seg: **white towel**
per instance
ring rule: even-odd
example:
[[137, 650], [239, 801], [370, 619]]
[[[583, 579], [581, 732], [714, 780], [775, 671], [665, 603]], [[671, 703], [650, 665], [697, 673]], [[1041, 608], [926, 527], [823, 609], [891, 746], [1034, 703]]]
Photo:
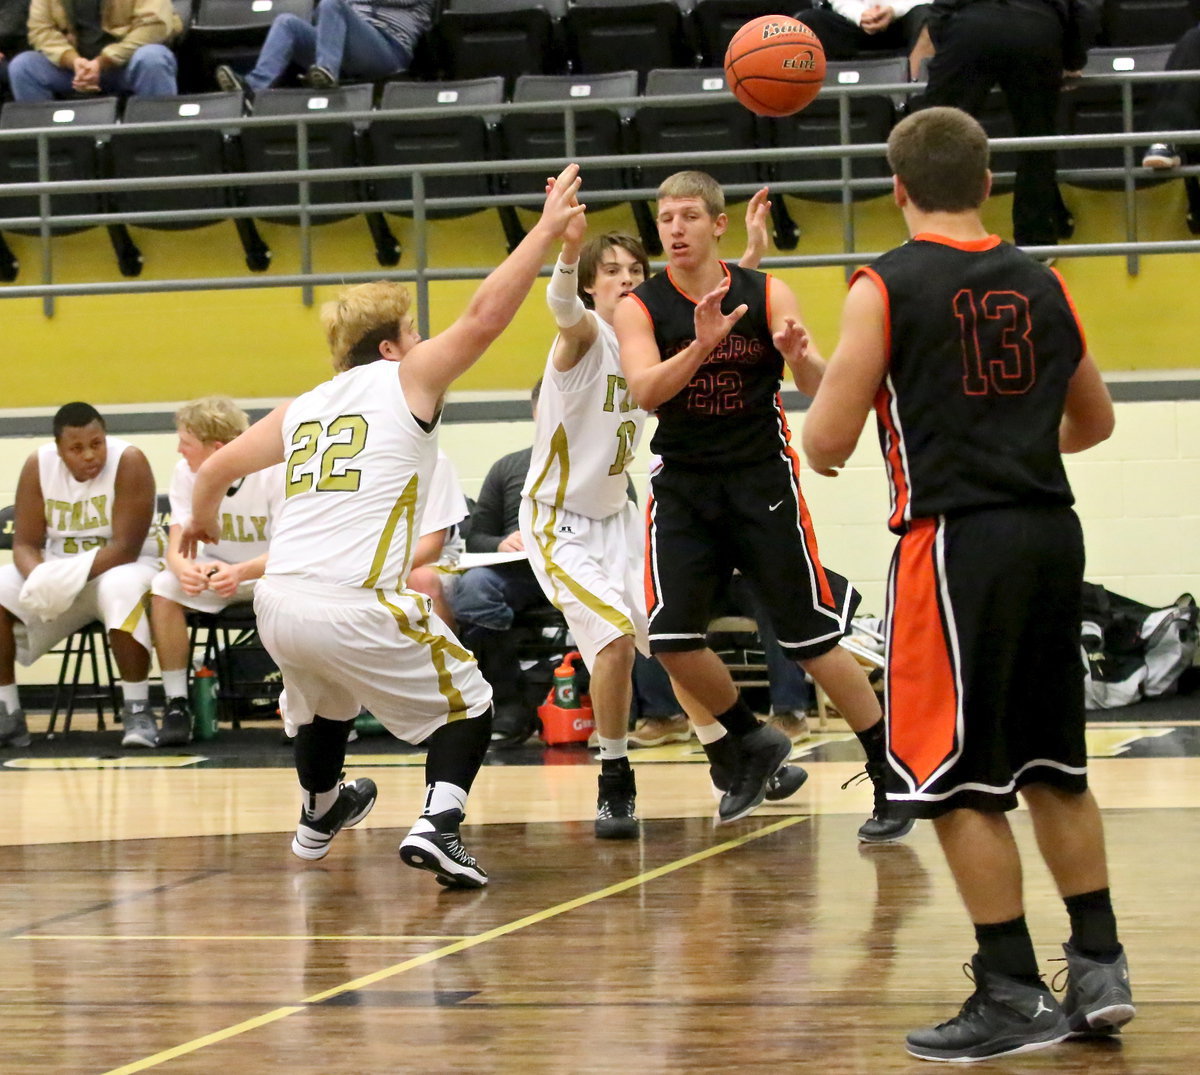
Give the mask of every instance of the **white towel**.
[[20, 592], [19, 598], [23, 608], [42, 620], [52, 621], [69, 609], [87, 582], [98, 547], [84, 553], [46, 561], [38, 565], [27, 578]]

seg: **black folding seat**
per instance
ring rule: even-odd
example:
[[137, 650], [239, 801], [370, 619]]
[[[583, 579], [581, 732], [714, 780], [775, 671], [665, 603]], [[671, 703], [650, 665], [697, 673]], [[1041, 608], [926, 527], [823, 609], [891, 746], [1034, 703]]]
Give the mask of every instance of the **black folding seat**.
[[[282, 122], [278, 125], [245, 127], [240, 136], [242, 161], [246, 172], [289, 171], [304, 167], [315, 170], [360, 168], [366, 153], [359, 145], [370, 120], [307, 123], [306, 162], [301, 160], [297, 123]], [[371, 111], [373, 85], [365, 83], [347, 85], [327, 90], [280, 88], [261, 91], [254, 96], [254, 117], [278, 117], [281, 121], [294, 117]], [[313, 206], [368, 201], [366, 187], [358, 177], [321, 181], [318, 175], [307, 186], [307, 204]], [[245, 184], [245, 205], [267, 207], [299, 205], [303, 188], [295, 181], [257, 185]], [[401, 250], [380, 212], [366, 214], [380, 265], [397, 265]], [[317, 225], [342, 220], [354, 214], [350, 211], [310, 214], [310, 223]], [[295, 212], [269, 215], [270, 220], [291, 224], [300, 223], [301, 215]]]
[[782, 9], [791, 9], [792, 4], [781, 4], [776, 0], [698, 0], [691, 12], [691, 16], [699, 49], [701, 66], [723, 66], [725, 52], [732, 37], [741, 26], [753, 19], [764, 16], [780, 14]]
[[[877, 93], [839, 96], [822, 92], [809, 106], [794, 115], [767, 120], [775, 147], [812, 147], [885, 142], [897, 118], [897, 96], [904, 91], [881, 91]], [[866, 58], [852, 61], [828, 62], [825, 86], [897, 85], [907, 83], [907, 60], [899, 58]], [[837, 157], [816, 159], [811, 157], [776, 162], [771, 171], [771, 179], [782, 182], [796, 182], [840, 179], [843, 174], [843, 160]], [[888, 179], [891, 173], [884, 156], [850, 157], [849, 176], [855, 179]], [[821, 190], [799, 190], [793, 196], [814, 201], [841, 201], [843, 192], [835, 187]], [[875, 197], [886, 192], [886, 186], [875, 190], [852, 189], [853, 200]], [[842, 126], [843, 101], [847, 111], [847, 127]]]
[[254, 66], [260, 48], [274, 19], [280, 14], [289, 13], [306, 20], [312, 20], [316, 0], [196, 0], [197, 5], [182, 50], [181, 67], [196, 71], [211, 84], [213, 71], [217, 65], [226, 64], [244, 74]]
[[[209, 176], [238, 171], [232, 130], [244, 112], [241, 92], [201, 94], [159, 98], [134, 96], [126, 102], [122, 127], [111, 137], [110, 149], [114, 179], [136, 180], [158, 177]], [[171, 212], [228, 209], [237, 204], [232, 186], [225, 185], [138, 189], [118, 188], [113, 195], [113, 208], [123, 212]], [[258, 272], [269, 266], [270, 253], [249, 217], [235, 220], [249, 269]], [[145, 223], [139, 226], [163, 230], [182, 230], [209, 226], [224, 218], [195, 219], [176, 215], [172, 219]], [[171, 122], [199, 122], [217, 119], [230, 119], [230, 128], [200, 126], [172, 131], [136, 128], [139, 124]]]
[[526, 73], [560, 73], [566, 70], [566, 59], [563, 51], [561, 22], [568, 0], [448, 0], [436, 20], [432, 33], [432, 50], [444, 79], [459, 81], [499, 75], [505, 79], [506, 88], [510, 89], [519, 75]]
[[644, 80], [649, 71], [658, 68], [690, 68], [696, 65], [697, 55], [694, 33], [684, 7], [675, 0], [571, 0], [563, 24], [573, 72], [592, 74], [636, 69]]
[[[632, 120], [633, 143], [638, 154], [677, 153], [688, 156], [672, 163], [641, 164], [632, 185], [653, 188], [674, 172], [700, 166], [726, 188], [741, 185], [752, 189], [725, 192], [730, 204], [747, 199], [756, 187], [767, 181], [768, 175], [752, 156], [737, 162], [710, 162], [708, 153], [739, 149], [750, 150], [767, 146], [769, 137], [762, 120], [736, 102], [728, 93], [722, 70], [710, 69], [657, 69], [649, 72], [642, 98]], [[794, 225], [781, 197], [771, 200], [777, 245], [786, 250], [795, 245]], [[643, 241], [652, 254], [661, 254], [661, 246], [648, 215], [638, 215]], [[655, 97], [689, 94], [697, 100], [713, 97], [701, 104], [655, 104]]]
[[[1123, 86], [1116, 82], [1096, 84], [1084, 79], [1081, 84], [1062, 94], [1060, 131], [1064, 134], [1088, 134], [1121, 133], [1126, 131]], [[1164, 44], [1134, 48], [1107, 48], [1090, 50], [1084, 75], [1163, 71], [1172, 46]], [[1067, 170], [1123, 167], [1127, 154], [1125, 147], [1065, 148], [1059, 155], [1059, 167]], [[1129, 84], [1132, 109], [1131, 131], [1149, 130], [1149, 115], [1156, 87], [1150, 81], [1134, 81]], [[1066, 182], [1083, 188], [1105, 190], [1121, 189], [1124, 185], [1123, 175], [1105, 178], [1066, 178]], [[1133, 146], [1128, 153], [1134, 167], [1139, 169], [1134, 182], [1140, 187], [1168, 181], [1173, 177], [1159, 173], [1147, 174], [1140, 169], [1142, 147]]]
[[[495, 129], [498, 108], [505, 100], [504, 77], [497, 75], [484, 78], [435, 82], [393, 82], [385, 85], [378, 109], [379, 113], [406, 113], [373, 118], [364, 138], [369, 162], [373, 166], [393, 165], [402, 166], [491, 161], [497, 157]], [[470, 199], [462, 206], [428, 206], [425, 211], [429, 218], [465, 216], [488, 207], [500, 181], [489, 168], [476, 167], [472, 171], [449, 175], [428, 175], [424, 180], [425, 197]], [[413, 197], [412, 176], [399, 172], [392, 176], [371, 180], [369, 197], [379, 202], [408, 201]], [[469, 106], [470, 111], [422, 117], [408, 115], [412, 110], [459, 109]], [[502, 208], [500, 214], [507, 230], [515, 220], [515, 214]], [[411, 217], [412, 209], [388, 207], [385, 211]]]
[[[117, 98], [105, 96], [62, 101], [7, 102], [0, 112], [0, 130], [48, 128], [81, 131], [78, 135], [45, 136], [45, 158], [40, 158], [38, 137], [0, 140], [0, 190], [10, 184], [105, 179], [108, 171], [104, 140], [86, 128], [115, 124], [117, 117]], [[56, 194], [48, 197], [51, 217], [108, 212], [109, 206], [106, 196], [98, 192]], [[141, 259], [123, 224], [113, 224], [106, 226], [123, 276], [137, 276], [141, 269]], [[37, 192], [0, 198], [0, 219], [40, 216], [41, 197]], [[19, 265], [6, 243], [0, 237], [0, 280], [15, 280]], [[96, 225], [60, 224], [50, 221], [49, 232], [54, 235], [70, 234]], [[41, 227], [37, 224], [20, 226], [4, 225], [3, 230], [19, 234], [39, 234]]]
[[1174, 44], [1183, 34], [1200, 20], [1200, 0], [1104, 0], [1101, 15], [1101, 40], [1106, 47], [1128, 48], [1164, 44]]

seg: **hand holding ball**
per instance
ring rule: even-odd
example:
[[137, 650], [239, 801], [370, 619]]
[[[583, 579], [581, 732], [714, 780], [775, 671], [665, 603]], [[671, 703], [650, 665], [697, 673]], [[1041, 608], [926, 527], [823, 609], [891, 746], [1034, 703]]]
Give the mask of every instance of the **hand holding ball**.
[[724, 68], [727, 84], [740, 103], [756, 114], [773, 117], [787, 116], [804, 109], [817, 95], [825, 77], [826, 59], [821, 42], [805, 24], [787, 16], [770, 15], [757, 18], [745, 24], [733, 35], [725, 55]]

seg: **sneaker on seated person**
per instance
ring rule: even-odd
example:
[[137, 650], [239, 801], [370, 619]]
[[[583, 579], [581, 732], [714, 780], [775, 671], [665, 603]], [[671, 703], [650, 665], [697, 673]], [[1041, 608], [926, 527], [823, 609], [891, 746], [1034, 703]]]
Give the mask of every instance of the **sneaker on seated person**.
[[1178, 150], [1175, 146], [1164, 143], [1155, 143], [1148, 148], [1142, 160], [1142, 167], [1164, 170], [1178, 168], [1181, 163], [1181, 157]]

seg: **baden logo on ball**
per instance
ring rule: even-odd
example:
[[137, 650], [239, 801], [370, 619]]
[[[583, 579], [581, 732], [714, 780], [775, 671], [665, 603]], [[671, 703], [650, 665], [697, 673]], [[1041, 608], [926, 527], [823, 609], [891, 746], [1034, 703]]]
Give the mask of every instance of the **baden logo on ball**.
[[727, 84], [740, 103], [756, 114], [771, 117], [788, 116], [803, 109], [817, 96], [825, 76], [826, 58], [820, 41], [808, 26], [794, 18], [778, 15], [769, 15], [752, 20], [741, 27], [732, 37], [725, 56], [724, 67]]

